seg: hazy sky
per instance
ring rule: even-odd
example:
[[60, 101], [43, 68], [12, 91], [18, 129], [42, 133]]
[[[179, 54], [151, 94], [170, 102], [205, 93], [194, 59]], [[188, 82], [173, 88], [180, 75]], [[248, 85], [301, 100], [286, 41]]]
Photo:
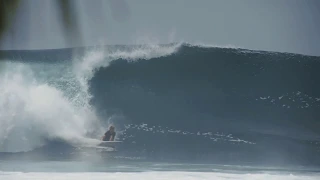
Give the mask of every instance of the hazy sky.
[[287, 52], [293, 52], [314, 55], [320, 55], [320, 0], [314, 0], [90, 0], [74, 0], [79, 25], [78, 29], [81, 33], [82, 44], [79, 42], [67, 44], [63, 35], [55, 0], [23, 0], [12, 26], [1, 41], [1, 49], [30, 49], [61, 48], [71, 46], [106, 44], [160, 43], [178, 42], [182, 41], [201, 44], [225, 46], [230, 45], [243, 48]]

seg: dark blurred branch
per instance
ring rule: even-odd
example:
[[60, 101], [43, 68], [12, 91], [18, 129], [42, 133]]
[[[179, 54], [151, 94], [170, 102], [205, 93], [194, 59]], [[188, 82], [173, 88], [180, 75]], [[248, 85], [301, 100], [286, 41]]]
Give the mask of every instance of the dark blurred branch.
[[[77, 21], [76, 14], [72, 5], [72, 0], [57, 0], [58, 8], [60, 12], [61, 21], [63, 25], [64, 33], [66, 41], [68, 41], [67, 43], [75, 44], [80, 45], [82, 44], [80, 31], [79, 30]], [[15, 15], [16, 15], [16, 11], [20, 4], [21, 4], [21, 0], [0, 0], [0, 40], [1, 40], [5, 32], [7, 31], [11, 24]]]
[[73, 1], [71, 0], [59, 0], [57, 1], [60, 12], [60, 17], [63, 24], [63, 31], [65, 38], [63, 38], [67, 41], [66, 43], [71, 45], [78, 45], [76, 46], [82, 45], [82, 38], [79, 26], [78, 25], [78, 21], [75, 10]]
[[[80, 29], [77, 14], [74, 4], [78, 0], [56, 0], [55, 2], [57, 3], [60, 19], [61, 19], [64, 36], [65, 42], [71, 46], [80, 46], [84, 45], [82, 39], [83, 39]], [[5, 33], [10, 27], [17, 10], [22, 1], [20, 0], [0, 0], [0, 41], [1, 41]], [[117, 21], [121, 21], [121, 22], [125, 21], [130, 17], [130, 13], [128, 5], [125, 0], [108, 0], [110, 8], [111, 9], [113, 18]]]
[[1, 40], [3, 35], [10, 26], [12, 21], [12, 20], [16, 13], [16, 10], [20, 3], [20, 0], [0, 0], [0, 40]]

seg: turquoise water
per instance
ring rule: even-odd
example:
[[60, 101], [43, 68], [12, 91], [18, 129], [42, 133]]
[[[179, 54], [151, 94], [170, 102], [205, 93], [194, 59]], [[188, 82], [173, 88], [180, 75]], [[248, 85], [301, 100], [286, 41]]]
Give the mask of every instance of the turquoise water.
[[200, 179], [204, 180], [209, 179], [282, 179], [286, 180], [297, 179], [311, 179], [311, 180], [320, 178], [319, 169], [314, 168], [296, 167], [285, 168], [283, 167], [259, 167], [249, 166], [226, 165], [204, 164], [170, 163], [142, 162], [118, 161], [112, 160], [108, 162], [105, 160], [104, 162], [98, 161], [94, 162], [76, 161], [0, 161], [0, 180], [13, 179], [101, 179], [105, 178], [110, 179], [185, 179], [196, 180]]

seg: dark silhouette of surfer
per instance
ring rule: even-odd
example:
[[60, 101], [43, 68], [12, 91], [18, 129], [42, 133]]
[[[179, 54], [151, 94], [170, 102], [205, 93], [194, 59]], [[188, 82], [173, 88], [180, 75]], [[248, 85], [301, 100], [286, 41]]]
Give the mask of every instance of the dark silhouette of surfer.
[[102, 141], [114, 141], [115, 135], [116, 135], [115, 128], [114, 126], [110, 126], [108, 131], [106, 132], [102, 138]]

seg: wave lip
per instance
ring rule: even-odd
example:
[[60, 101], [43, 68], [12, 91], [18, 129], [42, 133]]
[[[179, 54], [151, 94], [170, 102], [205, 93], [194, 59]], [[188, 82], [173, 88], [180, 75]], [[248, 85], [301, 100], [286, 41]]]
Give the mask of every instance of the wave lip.
[[95, 69], [109, 66], [110, 62], [120, 59], [124, 59], [130, 61], [135, 61], [141, 59], [147, 60], [149, 59], [163, 57], [171, 55], [178, 51], [183, 45], [178, 43], [177, 44], [163, 45], [156, 45], [150, 44], [142, 45], [128, 46], [130, 47], [125, 46], [105, 47], [99, 47], [91, 49], [86, 52], [85, 56], [75, 60], [75, 67], [77, 72], [82, 75], [87, 75], [90, 79], [94, 75]]

